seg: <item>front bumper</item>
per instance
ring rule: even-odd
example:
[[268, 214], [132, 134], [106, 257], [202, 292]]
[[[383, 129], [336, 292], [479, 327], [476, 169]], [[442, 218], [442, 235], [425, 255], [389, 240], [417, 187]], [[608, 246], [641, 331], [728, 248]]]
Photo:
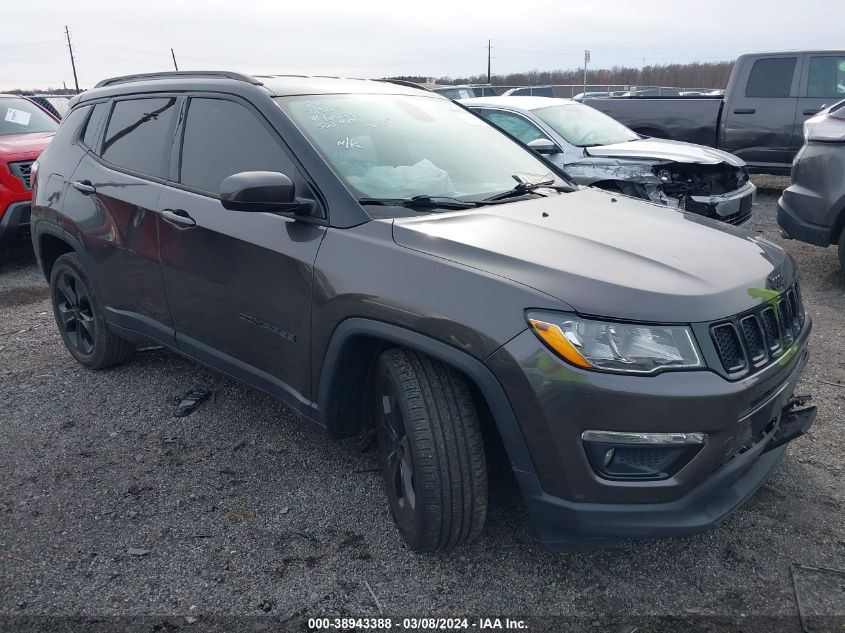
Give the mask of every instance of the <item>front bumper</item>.
[[805, 220], [791, 207], [785, 191], [783, 196], [778, 201], [777, 223], [789, 238], [819, 246], [830, 246], [832, 227], [814, 224]]
[[753, 204], [756, 199], [756, 186], [749, 182], [735, 191], [720, 195], [706, 196], [690, 196], [685, 208], [686, 210], [736, 225], [744, 223], [751, 217]]
[[[796, 343], [798, 350], [785, 365], [776, 364], [746, 379], [730, 382], [709, 371], [669, 372], [651, 377], [623, 376], [576, 370], [551, 355], [530, 332], [523, 333], [489, 359], [488, 364], [506, 387], [534, 462], [535, 472], [514, 471], [527, 505], [536, 539], [551, 550], [577, 549], [621, 538], [683, 535], [701, 531], [722, 521], [762, 485], [785, 453], [784, 444], [808, 429], [815, 415], [814, 408], [799, 414], [784, 410], [808, 358], [806, 347], [810, 321]], [[587, 429], [645, 432], [704, 432], [709, 436], [705, 445], [682, 469], [667, 479], [642, 481], [602, 479], [589, 462], [580, 436]]]
[[845, 156], [845, 145], [838, 143], [810, 143], [804, 145], [793, 163], [791, 186], [784, 190], [778, 202], [778, 224], [789, 237], [819, 246], [827, 246], [837, 241], [839, 236], [833, 233], [845, 205], [845, 182], [842, 177], [842, 167]]
[[12, 246], [19, 235], [28, 229], [30, 220], [31, 205], [30, 201], [11, 203], [0, 218], [0, 250], [4, 250]]

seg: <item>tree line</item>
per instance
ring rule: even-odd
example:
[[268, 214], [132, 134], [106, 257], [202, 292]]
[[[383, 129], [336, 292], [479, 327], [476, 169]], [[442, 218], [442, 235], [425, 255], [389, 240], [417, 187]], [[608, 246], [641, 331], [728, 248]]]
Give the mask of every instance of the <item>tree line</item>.
[[[699, 62], [649, 65], [641, 68], [624, 66], [614, 66], [608, 69], [588, 69], [587, 83], [595, 85], [640, 85], [667, 86], [691, 88], [725, 88], [734, 64], [733, 60], [721, 62]], [[492, 75], [491, 80], [492, 85], [512, 86], [558, 84], [582, 84], [584, 80], [583, 69], [559, 69], [547, 71], [534, 70], [525, 72]], [[487, 84], [486, 73], [464, 77], [435, 77], [435, 83], [450, 85], [473, 84]], [[421, 83], [428, 82], [430, 78], [415, 76], [391, 77]]]

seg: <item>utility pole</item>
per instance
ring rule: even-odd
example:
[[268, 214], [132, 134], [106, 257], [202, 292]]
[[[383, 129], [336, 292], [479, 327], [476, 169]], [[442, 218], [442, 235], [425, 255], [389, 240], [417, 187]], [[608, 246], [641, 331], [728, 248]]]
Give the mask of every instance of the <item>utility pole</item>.
[[587, 69], [588, 63], [590, 59], [591, 54], [589, 50], [585, 50], [584, 61], [584, 68], [583, 89], [584, 95], [586, 98], [587, 86]]
[[67, 40], [73, 72], [74, 79], [76, 92], [78, 94], [80, 93], [75, 65], [75, 62], [69, 32], [67, 25], [66, 26], [66, 34]]
[[487, 81], [488, 85], [491, 84], [491, 40], [488, 39], [488, 48], [487, 71]]
[[171, 53], [174, 65], [175, 70], [177, 71], [179, 70], [178, 67], [175, 56], [174, 50], [175, 49], [171, 48]]

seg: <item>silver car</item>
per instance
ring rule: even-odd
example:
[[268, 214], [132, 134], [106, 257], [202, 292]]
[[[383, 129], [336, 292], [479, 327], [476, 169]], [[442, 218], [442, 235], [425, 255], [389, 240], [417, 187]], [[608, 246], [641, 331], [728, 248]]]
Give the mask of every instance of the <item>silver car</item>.
[[733, 155], [713, 148], [677, 141], [644, 137], [595, 109], [571, 100], [545, 97], [502, 96], [464, 99], [460, 102], [558, 165], [580, 184], [594, 186], [681, 209], [737, 225], [750, 219], [757, 188], [750, 182], [745, 162]]

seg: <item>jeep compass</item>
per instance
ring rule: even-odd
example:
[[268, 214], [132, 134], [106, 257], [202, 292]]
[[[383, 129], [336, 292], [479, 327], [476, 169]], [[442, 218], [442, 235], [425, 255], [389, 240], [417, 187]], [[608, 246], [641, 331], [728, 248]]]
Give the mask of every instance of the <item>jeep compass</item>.
[[537, 541], [562, 550], [614, 539], [695, 533], [722, 520], [758, 489], [783, 457], [787, 443], [807, 431], [816, 412], [792, 392], [806, 361], [811, 322], [803, 307], [795, 263], [779, 246], [742, 230], [614, 193], [577, 186], [560, 169], [457, 103], [410, 85], [379, 81], [291, 76], [251, 76], [225, 72], [175, 72], [112, 78], [76, 98], [54, 141], [39, 160], [30, 232], [40, 265], [50, 284], [55, 320], [68, 352], [83, 366], [98, 369], [124, 362], [137, 344], [157, 343], [279, 398], [334, 437], [374, 433], [389, 507], [398, 530], [413, 550], [451, 549], [482, 531], [487, 509], [487, 435], [503, 445], [527, 505]]

